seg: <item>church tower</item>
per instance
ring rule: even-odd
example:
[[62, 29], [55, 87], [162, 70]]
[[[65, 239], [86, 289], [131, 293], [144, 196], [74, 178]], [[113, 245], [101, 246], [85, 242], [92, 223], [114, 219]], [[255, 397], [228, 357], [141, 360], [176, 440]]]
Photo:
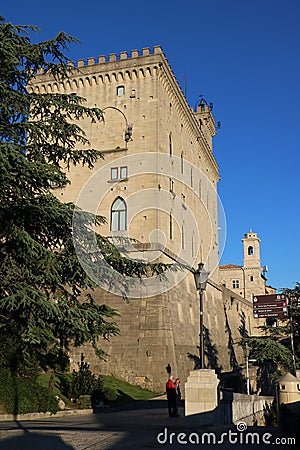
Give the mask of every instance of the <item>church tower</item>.
[[244, 235], [244, 239], [242, 239], [243, 244], [244, 248], [244, 268], [260, 268], [261, 263], [260, 260], [260, 242], [261, 242], [257, 235], [257, 233], [254, 233], [251, 228], [250, 231]]
[[244, 263], [243, 267], [244, 277], [244, 284], [245, 298], [252, 299], [256, 295], [264, 295], [266, 292], [265, 284], [266, 280], [262, 274], [263, 268], [261, 267], [260, 252], [260, 240], [257, 234], [250, 229], [250, 231], [244, 235], [244, 239], [242, 239], [244, 251]]
[[252, 301], [254, 296], [259, 295], [271, 294], [276, 292], [276, 289], [266, 285], [267, 280], [265, 275], [266, 269], [261, 266], [260, 251], [260, 245], [261, 241], [256, 233], [251, 230], [248, 233], [244, 234], [243, 243], [243, 254], [244, 252], [243, 266], [231, 264], [226, 264], [219, 267], [221, 283], [226, 287], [241, 296], [251, 301]]

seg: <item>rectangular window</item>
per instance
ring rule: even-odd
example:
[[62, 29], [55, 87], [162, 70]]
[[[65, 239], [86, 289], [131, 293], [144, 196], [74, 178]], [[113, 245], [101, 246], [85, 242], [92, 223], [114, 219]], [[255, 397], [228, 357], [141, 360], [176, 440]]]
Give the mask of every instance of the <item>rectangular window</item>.
[[239, 280], [233, 280], [233, 288], [239, 288], [240, 287], [239, 284]]
[[115, 180], [118, 179], [118, 168], [116, 167], [112, 168], [111, 169], [111, 180]]
[[123, 86], [118, 86], [117, 89], [117, 96], [123, 96], [125, 93], [125, 87]]
[[127, 166], [122, 166], [124, 167], [120, 167], [120, 178], [123, 179], [127, 179], [128, 177], [128, 173]]

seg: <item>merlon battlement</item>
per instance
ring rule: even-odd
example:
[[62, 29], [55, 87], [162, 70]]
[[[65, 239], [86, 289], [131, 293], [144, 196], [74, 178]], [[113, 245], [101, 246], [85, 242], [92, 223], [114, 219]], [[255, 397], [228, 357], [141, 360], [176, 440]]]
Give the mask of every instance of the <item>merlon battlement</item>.
[[[162, 48], [159, 46], [154, 46], [153, 51], [148, 47], [144, 48], [140, 51], [136, 49], [132, 50], [130, 57], [128, 52], [124, 51], [119, 54], [113, 53], [109, 54], [108, 57], [104, 55], [98, 56], [97, 61], [95, 57], [90, 57], [86, 59], [88, 60], [80, 59], [77, 61], [77, 65], [73, 62], [69, 62], [69, 66], [76, 68], [80, 68], [100, 64], [111, 62], [120, 61], [130, 59], [138, 58], [146, 56], [159, 54], [163, 54]], [[41, 69], [38, 74], [44, 74], [43, 70]]]
[[102, 64], [106, 62], [113, 62], [119, 60], [124, 60], [130, 58], [136, 58], [151, 55], [149, 54], [159, 54], [163, 53], [163, 52], [160, 46], [154, 46], [153, 51], [152, 53], [149, 47], [143, 48], [141, 52], [139, 52], [139, 50], [135, 50], [137, 49], [131, 51], [131, 56], [128, 56], [128, 53], [124, 51], [125, 52], [120, 52], [119, 57], [120, 58], [118, 58], [116, 53], [113, 53], [109, 54], [108, 58], [104, 55], [99, 56], [98, 59], [97, 63], [95, 63], [95, 58], [90, 56], [87, 60], [87, 64], [85, 60], [81, 59], [80, 58], [77, 62], [77, 68], [81, 67], [88, 66], [96, 64]]

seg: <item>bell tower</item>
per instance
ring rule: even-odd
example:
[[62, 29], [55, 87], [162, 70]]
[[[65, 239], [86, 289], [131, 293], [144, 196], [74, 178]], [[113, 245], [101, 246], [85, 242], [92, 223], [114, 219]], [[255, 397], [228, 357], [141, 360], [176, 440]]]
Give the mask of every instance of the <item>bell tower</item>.
[[244, 235], [244, 239], [242, 239], [243, 244], [244, 248], [244, 268], [260, 268], [261, 264], [260, 257], [260, 242], [261, 242], [257, 235], [257, 233], [253, 232], [251, 228], [250, 231]]
[[257, 234], [250, 229], [250, 231], [244, 235], [244, 239], [242, 239], [244, 250], [244, 263], [243, 267], [244, 281], [244, 295], [246, 299], [252, 300], [255, 295], [264, 295], [266, 292], [265, 282], [266, 280], [262, 275], [262, 270], [260, 256], [260, 240]]
[[257, 234], [251, 230], [245, 234], [243, 240], [242, 238], [244, 255], [243, 266], [239, 266], [231, 264], [220, 266], [221, 280], [222, 284], [226, 286], [234, 292], [248, 300], [252, 301], [254, 296], [276, 293], [276, 289], [266, 285], [267, 279], [265, 275], [268, 268], [261, 266], [260, 247], [261, 240], [259, 238]]

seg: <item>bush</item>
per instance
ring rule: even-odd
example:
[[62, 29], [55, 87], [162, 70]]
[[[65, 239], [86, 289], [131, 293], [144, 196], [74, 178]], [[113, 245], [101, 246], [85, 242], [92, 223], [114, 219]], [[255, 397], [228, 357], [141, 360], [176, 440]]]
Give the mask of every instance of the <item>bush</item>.
[[78, 365], [79, 369], [78, 371], [73, 370], [71, 376], [67, 377], [61, 377], [60, 382], [61, 387], [64, 395], [71, 399], [75, 400], [77, 404], [81, 407], [85, 401], [81, 400], [85, 397], [89, 396], [89, 404], [95, 405], [96, 404], [103, 399], [102, 388], [102, 379], [93, 374], [88, 363], [85, 363], [83, 353], [81, 356], [81, 361]]
[[39, 385], [35, 379], [12, 376], [7, 368], [0, 371], [0, 397], [1, 403], [3, 403], [7, 412], [11, 414], [23, 414], [33, 412], [47, 412], [56, 413], [58, 410], [58, 402], [54, 395], [46, 388]]
[[91, 400], [91, 395], [81, 395], [78, 400], [77, 403], [79, 409], [90, 409], [92, 407]]
[[84, 357], [82, 353], [80, 363], [78, 363], [79, 369], [78, 371], [73, 370], [69, 386], [69, 391], [68, 396], [77, 399], [83, 395], [91, 395], [94, 389], [98, 388], [98, 380], [95, 374], [93, 374], [89, 367], [88, 363], [84, 362]]
[[104, 401], [108, 403], [115, 401], [117, 398], [117, 391], [109, 387], [104, 387], [102, 391]]

